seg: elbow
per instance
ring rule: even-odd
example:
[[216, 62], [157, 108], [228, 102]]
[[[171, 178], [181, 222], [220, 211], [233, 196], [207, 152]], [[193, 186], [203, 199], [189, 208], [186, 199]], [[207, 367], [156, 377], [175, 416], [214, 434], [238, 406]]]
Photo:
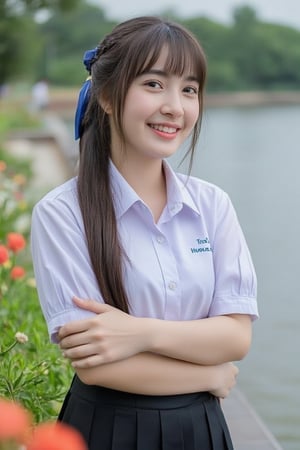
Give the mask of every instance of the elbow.
[[250, 350], [252, 339], [252, 337], [251, 328], [248, 333], [244, 330], [243, 334], [239, 336], [237, 340], [237, 344], [235, 350], [235, 356], [234, 361], [239, 361], [245, 358], [248, 353]]
[[250, 338], [245, 337], [243, 340], [242, 338], [240, 342], [239, 342], [237, 347], [235, 353], [233, 360], [236, 361], [240, 361], [246, 357], [250, 349], [251, 345], [251, 338], [249, 337]]
[[237, 315], [233, 318], [236, 322], [237, 327], [236, 330], [236, 334], [234, 338], [236, 344], [234, 350], [234, 356], [233, 360], [238, 361], [243, 360], [250, 350], [251, 345], [252, 341], [252, 324], [250, 316], [244, 315]]

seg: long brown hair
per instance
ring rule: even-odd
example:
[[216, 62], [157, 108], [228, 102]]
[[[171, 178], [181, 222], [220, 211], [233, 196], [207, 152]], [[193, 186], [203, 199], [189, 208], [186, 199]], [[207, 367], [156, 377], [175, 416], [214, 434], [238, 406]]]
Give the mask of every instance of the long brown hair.
[[161, 50], [165, 46], [169, 49], [165, 67], [166, 72], [181, 76], [187, 69], [197, 76], [199, 83], [199, 119], [194, 129], [189, 150], [191, 155], [190, 166], [193, 159], [196, 144], [200, 131], [203, 101], [203, 90], [206, 74], [206, 61], [202, 48], [194, 36], [180, 25], [154, 17], [139, 17], [121, 23], [99, 44], [97, 54], [91, 70], [92, 77], [90, 98], [84, 118], [80, 143], [80, 159], [78, 179], [78, 195], [84, 223], [87, 243], [92, 266], [104, 301], [124, 311], [129, 313], [129, 303], [123, 281], [123, 269], [124, 255], [119, 237], [110, 183], [109, 166], [111, 150], [110, 145], [110, 129], [108, 116], [100, 104], [100, 99], [110, 105], [119, 136], [124, 139], [122, 118], [127, 91], [135, 78], [144, 71], [152, 67], [159, 57]]

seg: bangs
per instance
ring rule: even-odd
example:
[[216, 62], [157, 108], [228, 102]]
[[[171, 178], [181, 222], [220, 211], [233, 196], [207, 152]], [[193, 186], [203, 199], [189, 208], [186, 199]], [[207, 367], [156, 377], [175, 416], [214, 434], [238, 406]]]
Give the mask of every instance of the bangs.
[[140, 55], [148, 55], [147, 58], [140, 58], [136, 67], [136, 72], [135, 76], [138, 76], [144, 72], [152, 68], [161, 54], [162, 48], [166, 47], [168, 51], [167, 56], [163, 70], [167, 73], [178, 76], [185, 74], [193, 75], [198, 81], [200, 86], [204, 85], [206, 70], [206, 60], [203, 52], [198, 42], [189, 35], [186, 35], [181, 29], [163, 24], [163, 26], [157, 26], [155, 30], [151, 30], [145, 38], [140, 50]]

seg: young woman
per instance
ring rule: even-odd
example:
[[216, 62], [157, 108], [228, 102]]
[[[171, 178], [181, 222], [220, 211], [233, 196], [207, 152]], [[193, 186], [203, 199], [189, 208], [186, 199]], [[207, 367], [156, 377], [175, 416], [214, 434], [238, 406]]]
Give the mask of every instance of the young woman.
[[120, 24], [93, 50], [86, 53], [84, 62], [91, 76], [81, 91], [76, 118], [76, 134], [80, 139], [79, 175], [47, 194], [35, 207], [32, 220], [32, 251], [39, 296], [52, 340], [59, 343], [65, 357], [70, 360], [76, 373], [59, 418], [81, 431], [91, 450], [213, 450], [232, 449], [231, 439], [221, 410], [219, 398], [226, 397], [234, 385], [238, 369], [230, 362], [242, 359], [248, 351], [251, 340], [251, 320], [257, 316], [255, 275], [248, 249], [229, 198], [223, 191], [210, 183], [174, 172], [166, 161], [186, 141], [190, 143], [191, 160], [200, 129], [206, 68], [205, 56], [197, 40], [181, 26], [153, 17], [139, 17]]

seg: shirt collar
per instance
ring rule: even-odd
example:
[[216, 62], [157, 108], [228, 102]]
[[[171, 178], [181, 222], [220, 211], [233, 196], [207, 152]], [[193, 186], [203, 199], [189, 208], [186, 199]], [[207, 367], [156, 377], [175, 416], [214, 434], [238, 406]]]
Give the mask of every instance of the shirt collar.
[[168, 207], [171, 212], [178, 212], [184, 205], [195, 212], [200, 216], [200, 212], [190, 193], [188, 188], [189, 182], [189, 175], [178, 174], [174, 171], [166, 160], [163, 161], [167, 185], [168, 197]]
[[[188, 175], [183, 175], [179, 177], [178, 176], [171, 167], [167, 161], [163, 160], [163, 164], [166, 178], [167, 188], [168, 202], [167, 206], [170, 214], [173, 215], [177, 214], [183, 207], [185, 205], [199, 215], [200, 215], [200, 211], [189, 192], [188, 187]], [[143, 201], [120, 173], [111, 160], [110, 162], [110, 176], [115, 209], [117, 219], [118, 219], [137, 202], [145, 203]]]
[[115, 209], [117, 219], [119, 219], [134, 203], [142, 201], [135, 191], [132, 188], [118, 170], [112, 161], [110, 159], [110, 178]]

